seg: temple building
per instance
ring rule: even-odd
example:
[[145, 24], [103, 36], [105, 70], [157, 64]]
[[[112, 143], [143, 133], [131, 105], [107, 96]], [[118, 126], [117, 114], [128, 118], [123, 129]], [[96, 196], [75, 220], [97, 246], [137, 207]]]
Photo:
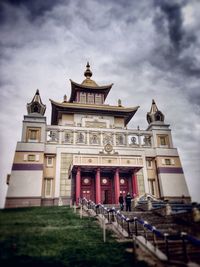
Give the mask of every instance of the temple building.
[[85, 78], [81, 84], [71, 81], [71, 93], [70, 97], [65, 96], [62, 102], [50, 100], [52, 108], [51, 124], [47, 126], [45, 114], [46, 107], [42, 102], [38, 89], [31, 102], [27, 104], [27, 115], [24, 116], [21, 141], [17, 143], [14, 160], [10, 177], [5, 207], [12, 207], [58, 205], [67, 204], [71, 202], [78, 202], [80, 198], [85, 197], [97, 203], [117, 204], [120, 192], [124, 195], [128, 192], [134, 197], [138, 197], [147, 193], [159, 199], [178, 200], [184, 198], [191, 201], [177, 149], [173, 145], [169, 124], [166, 124], [164, 115], [158, 108], [154, 100], [147, 115], [148, 126], [146, 130], [136, 129], [129, 129], [128, 124], [140, 107], [124, 107], [119, 99], [116, 106], [104, 103], [113, 85], [113, 84], [99, 86], [92, 78], [89, 62], [84, 73]]

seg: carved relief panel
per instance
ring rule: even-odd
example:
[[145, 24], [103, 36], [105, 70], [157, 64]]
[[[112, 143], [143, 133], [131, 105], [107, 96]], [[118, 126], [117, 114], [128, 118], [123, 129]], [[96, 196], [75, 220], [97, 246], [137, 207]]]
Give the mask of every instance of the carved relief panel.
[[50, 142], [58, 142], [59, 141], [59, 137], [58, 132], [57, 130], [49, 130], [47, 133], [47, 141]]
[[103, 142], [104, 146], [106, 144], [112, 144], [113, 146], [113, 134], [111, 133], [104, 133], [103, 136]]
[[68, 144], [72, 144], [73, 142], [73, 132], [69, 131], [64, 131], [64, 141], [63, 142]]
[[99, 133], [93, 132], [95, 133], [90, 133], [89, 138], [89, 140], [90, 144], [97, 145], [101, 144], [100, 143], [100, 133]]
[[76, 137], [76, 142], [80, 144], [85, 144], [86, 142], [86, 133], [84, 132], [77, 132]]
[[116, 135], [116, 145], [125, 145], [126, 143], [126, 136], [124, 134], [118, 133]]
[[141, 137], [141, 145], [144, 146], [151, 146], [152, 142], [151, 141], [151, 136], [149, 135], [144, 135], [142, 136]]
[[133, 135], [129, 135], [128, 138], [128, 144], [134, 146], [138, 146], [139, 144], [139, 140], [137, 135], [135, 134]]

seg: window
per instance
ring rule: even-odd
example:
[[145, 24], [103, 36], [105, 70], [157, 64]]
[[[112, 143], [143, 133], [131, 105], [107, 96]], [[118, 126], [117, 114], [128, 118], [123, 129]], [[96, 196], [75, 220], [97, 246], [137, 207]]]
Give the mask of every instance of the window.
[[45, 178], [45, 197], [51, 197], [52, 191], [52, 178]]
[[36, 140], [37, 138], [37, 130], [30, 130], [30, 139], [32, 140]]
[[80, 92], [80, 103], [86, 103], [86, 93]]
[[28, 161], [35, 161], [36, 159], [36, 155], [32, 154], [29, 154], [28, 157]]
[[149, 187], [151, 195], [155, 195], [156, 194], [155, 185], [155, 179], [149, 179]]
[[170, 159], [165, 159], [165, 165], [171, 165], [171, 163]]
[[31, 112], [34, 113], [40, 113], [41, 109], [41, 105], [40, 107], [39, 103], [34, 103], [31, 108]]
[[166, 145], [166, 138], [164, 137], [160, 137], [160, 145]]
[[95, 94], [95, 103], [98, 104], [102, 104], [102, 95], [100, 94]]
[[52, 167], [53, 165], [53, 157], [47, 157], [47, 165], [48, 167]]
[[88, 96], [88, 103], [90, 104], [94, 104], [94, 94], [88, 93], [87, 98]]
[[147, 168], [152, 168], [152, 160], [147, 160]]
[[29, 142], [39, 142], [40, 140], [39, 141], [40, 135], [39, 136], [40, 131], [39, 128], [28, 128], [27, 133], [27, 138]]

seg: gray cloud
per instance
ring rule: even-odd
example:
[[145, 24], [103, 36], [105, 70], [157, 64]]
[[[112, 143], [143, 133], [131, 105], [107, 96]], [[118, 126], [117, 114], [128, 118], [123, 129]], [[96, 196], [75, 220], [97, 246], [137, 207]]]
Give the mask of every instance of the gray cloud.
[[[193, 30], [185, 28], [184, 25], [183, 9], [189, 5], [190, 3], [184, 0], [180, 1], [175, 0], [171, 1], [167, 1], [155, 0], [154, 2], [157, 9], [157, 13], [156, 11], [153, 22], [158, 32], [166, 39], [166, 35], [169, 38], [166, 41], [164, 47], [160, 46], [161, 53], [170, 68], [177, 68], [185, 74], [196, 76], [200, 76], [200, 63], [197, 59], [195, 55], [192, 51], [195, 46], [198, 50], [199, 42], [199, 36], [198, 23], [194, 25]], [[193, 3], [196, 1], [192, 1]]]
[[2, 184], [6, 175], [10, 170], [16, 143], [21, 137], [21, 122], [26, 111], [26, 103], [30, 102], [37, 88], [39, 87], [43, 102], [47, 105], [46, 115], [50, 124], [51, 110], [48, 98], [61, 101], [64, 94], [70, 95], [70, 88], [69, 77], [78, 83], [82, 81], [86, 63], [89, 59], [93, 73], [93, 79], [100, 84], [115, 82], [106, 102], [113, 104], [117, 104], [117, 99], [121, 97], [123, 106], [141, 106], [129, 126], [136, 128], [138, 124], [143, 129], [147, 128], [146, 115], [150, 108], [152, 97], [156, 100], [158, 106], [166, 116], [166, 122], [171, 124], [175, 144], [179, 149], [190, 190], [194, 199], [199, 199], [197, 189], [197, 175], [199, 171], [199, 134], [200, 92], [199, 88], [200, 78], [199, 74], [200, 64], [200, 11], [198, 1], [172, 1], [136, 0], [100, 1], [94, 0], [78, 1], [13, 1], [1, 1], [0, 8], [1, 15], [0, 34], [0, 86], [1, 136], [0, 141], [4, 156], [1, 160]]

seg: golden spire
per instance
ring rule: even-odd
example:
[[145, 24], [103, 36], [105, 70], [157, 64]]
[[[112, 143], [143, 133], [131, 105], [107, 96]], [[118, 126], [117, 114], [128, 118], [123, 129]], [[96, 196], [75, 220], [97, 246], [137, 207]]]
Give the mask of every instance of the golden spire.
[[89, 62], [87, 62], [86, 69], [85, 73], [84, 71], [84, 76], [88, 79], [90, 79], [92, 75], [92, 71], [91, 73]]
[[88, 86], [91, 87], [98, 87], [98, 84], [97, 86], [96, 82], [89, 78], [93, 77], [92, 76], [92, 71], [90, 69], [90, 65], [88, 61], [86, 67], [86, 72], [85, 70], [84, 75], [86, 78], [82, 83], [82, 85]]

